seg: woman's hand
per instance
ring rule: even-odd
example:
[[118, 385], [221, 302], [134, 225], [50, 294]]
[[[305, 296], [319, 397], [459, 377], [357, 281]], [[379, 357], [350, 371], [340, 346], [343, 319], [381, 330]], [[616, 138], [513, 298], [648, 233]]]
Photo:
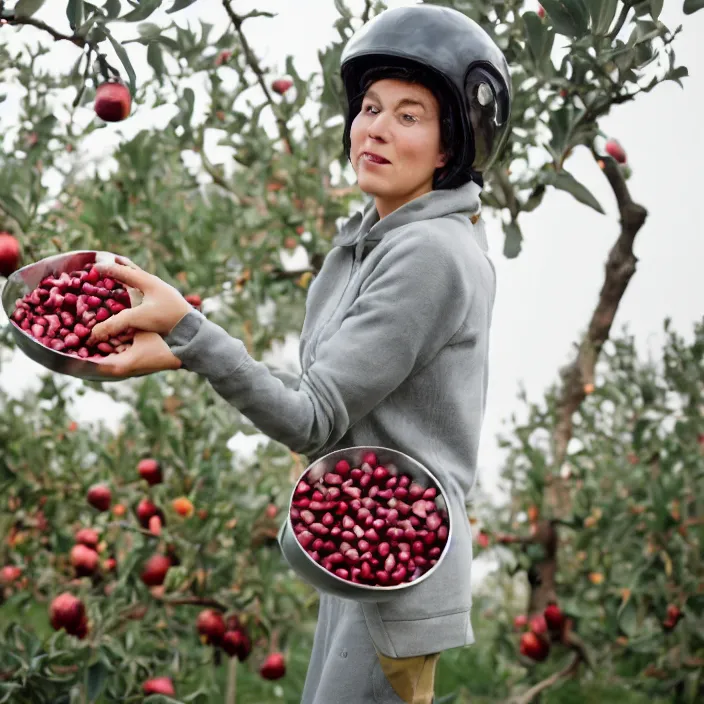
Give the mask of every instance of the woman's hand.
[[167, 335], [175, 326], [192, 308], [178, 290], [155, 276], [137, 267], [133, 268], [117, 264], [95, 264], [101, 275], [107, 276], [143, 292], [143, 300], [140, 305], [125, 310], [96, 325], [88, 342], [92, 345], [118, 335], [128, 328]]
[[180, 369], [182, 363], [172, 352], [161, 336], [157, 333], [137, 331], [130, 349], [120, 353], [110, 355], [100, 360], [95, 360], [108, 375], [117, 378], [126, 378], [159, 372], [159, 371]]

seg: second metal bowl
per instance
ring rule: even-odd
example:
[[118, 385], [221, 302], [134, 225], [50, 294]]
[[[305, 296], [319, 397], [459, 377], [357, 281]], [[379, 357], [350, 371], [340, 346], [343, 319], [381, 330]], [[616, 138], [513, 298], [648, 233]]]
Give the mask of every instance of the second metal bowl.
[[296, 483], [303, 479], [310, 484], [314, 484], [327, 472], [332, 471], [339, 460], [345, 459], [354, 467], [360, 467], [365, 452], [375, 452], [380, 465], [384, 466], [394, 475], [406, 473], [425, 488], [433, 487], [437, 489], [436, 505], [448, 512], [448, 535], [447, 542], [436, 564], [413, 582], [390, 586], [374, 586], [354, 583], [336, 576], [314, 561], [297, 540], [290, 517], [290, 511], [294, 500], [295, 486], [290, 498], [287, 517], [279, 532], [278, 538], [284, 557], [295, 572], [304, 580], [320, 591], [344, 598], [367, 602], [381, 602], [388, 601], [426, 580], [437, 570], [447, 554], [453, 539], [453, 518], [447, 494], [432, 473], [418, 462], [406, 454], [383, 447], [353, 447], [331, 452], [310, 465]]

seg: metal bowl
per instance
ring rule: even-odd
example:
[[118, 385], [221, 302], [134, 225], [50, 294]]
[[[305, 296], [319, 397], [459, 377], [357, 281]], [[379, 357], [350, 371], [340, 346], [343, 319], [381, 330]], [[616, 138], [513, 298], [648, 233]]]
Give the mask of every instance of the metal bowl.
[[278, 539], [283, 555], [291, 567], [300, 577], [318, 590], [338, 597], [367, 602], [382, 602], [391, 600], [399, 594], [413, 588], [431, 576], [440, 566], [448, 552], [453, 536], [453, 517], [448, 496], [433, 474], [421, 464], [406, 454], [383, 447], [353, 447], [331, 452], [319, 459], [308, 467], [297, 482], [304, 478], [309, 484], [315, 484], [327, 471], [332, 471], [339, 460], [345, 459], [354, 467], [359, 467], [366, 452], [375, 451], [379, 462], [394, 475], [407, 474], [424, 487], [435, 487], [438, 493], [435, 500], [438, 507], [448, 512], [448, 537], [447, 542], [436, 564], [413, 582], [390, 586], [373, 586], [353, 583], [336, 576], [314, 561], [300, 545], [294, 533], [290, 515], [294, 497], [295, 485], [289, 501], [288, 515], [279, 532]]
[[100, 365], [92, 361], [79, 358], [45, 347], [10, 319], [15, 307], [15, 301], [38, 286], [45, 277], [79, 269], [89, 263], [94, 263], [98, 255], [106, 259], [113, 259], [119, 263], [129, 266], [135, 266], [129, 259], [106, 252], [85, 250], [70, 252], [49, 257], [23, 267], [14, 272], [8, 279], [2, 292], [2, 303], [3, 309], [9, 320], [9, 327], [18, 347], [30, 358], [51, 371], [91, 381], [116, 381], [117, 379], [106, 374]]

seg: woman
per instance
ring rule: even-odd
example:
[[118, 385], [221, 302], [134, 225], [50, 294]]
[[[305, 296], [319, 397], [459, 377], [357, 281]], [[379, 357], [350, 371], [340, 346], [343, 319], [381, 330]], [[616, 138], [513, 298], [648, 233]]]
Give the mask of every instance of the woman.
[[191, 308], [175, 289], [146, 272], [113, 265], [103, 267], [103, 272], [143, 291], [145, 302], [94, 327], [95, 338], [111, 336], [130, 326], [140, 330], [131, 349], [102, 362], [116, 377], [181, 368], [203, 375], [217, 391], [266, 434], [313, 460], [335, 449], [358, 445], [375, 445], [398, 449], [433, 470], [450, 496], [457, 525], [449, 552], [435, 575], [387, 604], [363, 604], [322, 594], [314, 646], [302, 701], [306, 704], [427, 703], [432, 700], [435, 667], [440, 651], [472, 643], [470, 574], [472, 551], [470, 527], [465, 518], [465, 497], [472, 488], [487, 385], [488, 338], [495, 292], [495, 278], [480, 217], [481, 172], [493, 162], [507, 133], [510, 110], [510, 80], [504, 56], [483, 30], [459, 12], [434, 6], [422, 5], [385, 11], [363, 27], [348, 43], [340, 66], [350, 105], [343, 140], [361, 190], [374, 198], [343, 227], [309, 291], [300, 349], [302, 375], [297, 379], [275, 376], [265, 365], [249, 357], [244, 344]]

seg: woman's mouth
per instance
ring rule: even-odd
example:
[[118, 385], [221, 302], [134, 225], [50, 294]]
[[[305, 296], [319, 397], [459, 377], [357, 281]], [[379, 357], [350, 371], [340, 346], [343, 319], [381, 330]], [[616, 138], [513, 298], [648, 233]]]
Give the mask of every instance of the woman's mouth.
[[392, 162], [379, 155], [369, 152], [362, 152], [361, 159], [370, 163], [382, 165], [389, 164]]

